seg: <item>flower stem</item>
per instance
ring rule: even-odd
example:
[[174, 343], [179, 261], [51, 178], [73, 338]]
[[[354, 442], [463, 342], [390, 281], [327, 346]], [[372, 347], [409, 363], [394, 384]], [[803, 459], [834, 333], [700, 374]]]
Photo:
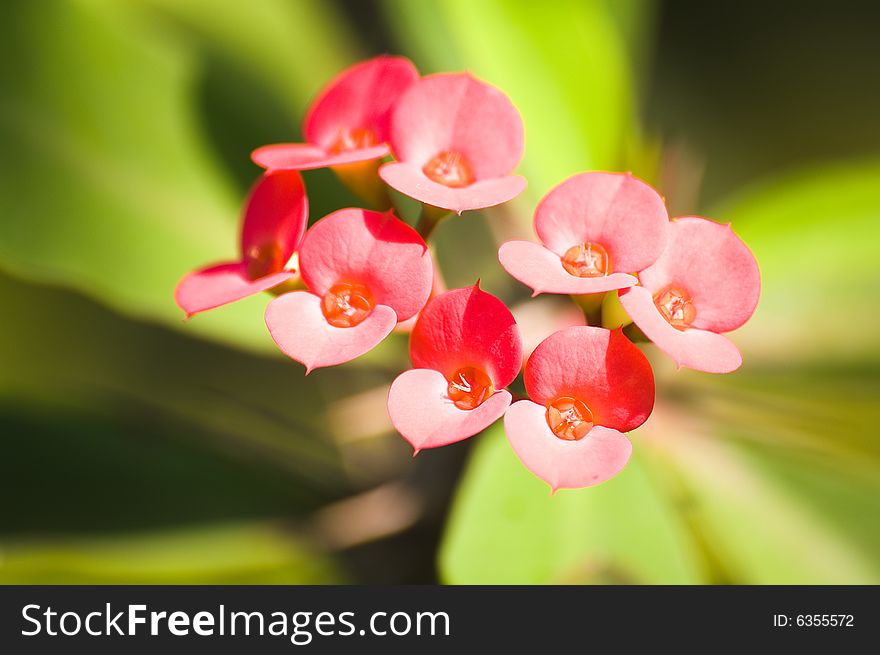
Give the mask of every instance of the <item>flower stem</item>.
[[415, 229], [422, 237], [427, 244], [434, 230], [441, 220], [451, 213], [451, 211], [423, 203], [420, 215], [416, 224]]
[[595, 326], [601, 326], [603, 293], [596, 294], [574, 295], [571, 296], [574, 301], [583, 312], [588, 325]]
[[359, 162], [331, 167], [339, 180], [371, 208], [377, 211], [384, 211], [392, 207], [392, 201], [387, 187], [377, 173], [382, 160], [374, 160], [365, 162]]

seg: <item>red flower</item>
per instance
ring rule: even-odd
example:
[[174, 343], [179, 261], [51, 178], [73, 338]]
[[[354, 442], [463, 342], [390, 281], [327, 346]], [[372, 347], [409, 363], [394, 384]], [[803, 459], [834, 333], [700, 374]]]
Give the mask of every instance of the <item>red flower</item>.
[[543, 245], [525, 241], [510, 241], [502, 244], [498, 252], [499, 261], [508, 273], [534, 290], [533, 296], [541, 293], [582, 294], [600, 293], [632, 286], [638, 281], [631, 273], [637, 273], [653, 263], [660, 255], [666, 243], [668, 216], [663, 200], [651, 187], [629, 174], [590, 172], [573, 176], [550, 191], [537, 207], [534, 220], [535, 229]]
[[454, 290], [441, 294], [429, 303], [421, 313], [411, 335], [410, 354], [414, 368], [403, 373], [393, 382], [388, 399], [388, 410], [393, 425], [413, 446], [416, 451], [457, 442], [481, 431], [503, 415], [511, 401], [511, 395], [504, 389], [518, 374], [521, 364], [521, 341], [517, 326], [511, 313], [498, 298], [481, 290], [478, 283], [472, 287]]
[[403, 57], [381, 56], [360, 63], [342, 72], [323, 90], [306, 115], [302, 131], [308, 143], [298, 144], [279, 144], [264, 146], [251, 153], [253, 161], [264, 168], [302, 170], [345, 165], [384, 157], [389, 153], [388, 138], [389, 113], [402, 92], [418, 80], [418, 72], [409, 60]]
[[391, 145], [398, 162], [383, 165], [379, 173], [387, 184], [401, 192], [426, 204], [457, 212], [494, 206], [514, 198], [526, 187], [524, 177], [509, 175], [521, 160], [523, 149], [523, 126], [519, 113], [506, 96], [497, 89], [466, 74], [438, 74], [423, 78], [402, 95], [394, 110], [391, 126]]
[[328, 215], [313, 225], [304, 238], [300, 252], [300, 263], [303, 279], [309, 290], [287, 293], [273, 300], [267, 308], [265, 317], [271, 336], [283, 352], [306, 366], [307, 371], [352, 360], [373, 348], [390, 333], [398, 322], [414, 315], [423, 308], [431, 292], [433, 266], [430, 254], [422, 238], [409, 226], [395, 217], [392, 212], [380, 213], [359, 209], [343, 209]]
[[278, 286], [296, 275], [287, 265], [303, 237], [308, 218], [308, 202], [300, 175], [294, 171], [266, 172], [252, 188], [246, 204], [241, 233], [241, 260], [215, 265], [190, 273], [181, 280], [175, 290], [175, 300], [188, 316], [235, 301]]
[[646, 421], [654, 406], [654, 378], [647, 358], [620, 332], [585, 326], [567, 328], [552, 335], [539, 345], [527, 362], [524, 377], [525, 385], [531, 399], [514, 403], [507, 411], [504, 421], [506, 434], [515, 452], [528, 469], [556, 489], [592, 486], [613, 477], [624, 467], [630, 457], [632, 446], [624, 433], [636, 428]]
[[638, 327], [661, 349], [671, 356], [677, 365], [714, 373], [728, 373], [740, 367], [742, 358], [736, 346], [720, 333], [733, 330], [743, 325], [754, 313], [760, 292], [760, 275], [757, 263], [751, 252], [730, 227], [699, 217], [675, 218], [671, 223], [667, 248], [656, 262], [640, 273], [640, 285], [620, 293], [620, 302]]

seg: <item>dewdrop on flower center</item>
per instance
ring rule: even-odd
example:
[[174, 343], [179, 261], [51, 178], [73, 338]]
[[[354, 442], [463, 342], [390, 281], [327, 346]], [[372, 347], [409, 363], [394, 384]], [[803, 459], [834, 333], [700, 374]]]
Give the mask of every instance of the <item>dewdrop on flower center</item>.
[[341, 282], [332, 286], [322, 298], [321, 309], [324, 316], [331, 325], [344, 328], [356, 326], [368, 317], [374, 308], [374, 304], [369, 291], [363, 284]]
[[547, 423], [557, 438], [567, 441], [578, 441], [587, 435], [594, 425], [592, 412], [585, 403], [573, 397], [563, 396], [555, 399], [548, 404], [546, 413]]
[[653, 296], [654, 302], [664, 319], [674, 327], [680, 330], [688, 328], [696, 318], [696, 309], [689, 294], [674, 286], [670, 286]]
[[493, 395], [495, 391], [491, 378], [480, 368], [469, 366], [460, 369], [454, 373], [449, 382], [447, 393], [449, 397], [459, 409], [470, 410], [480, 406], [485, 400]]
[[573, 276], [585, 278], [606, 276], [610, 270], [610, 257], [606, 249], [597, 243], [587, 242], [569, 248], [562, 258], [562, 264], [566, 271]]
[[367, 128], [356, 128], [347, 130], [341, 130], [339, 136], [329, 151], [332, 155], [352, 151], [377, 145], [379, 142], [374, 131]]
[[469, 186], [475, 182], [474, 177], [466, 160], [461, 153], [444, 151], [432, 158], [422, 169], [424, 174], [433, 181], [451, 188], [461, 188]]

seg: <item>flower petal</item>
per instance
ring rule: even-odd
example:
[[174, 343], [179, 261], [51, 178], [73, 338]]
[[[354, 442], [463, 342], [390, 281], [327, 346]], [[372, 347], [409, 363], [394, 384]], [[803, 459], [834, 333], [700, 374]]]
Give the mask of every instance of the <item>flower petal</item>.
[[367, 352], [380, 343], [393, 329], [397, 321], [396, 313], [389, 307], [378, 304], [363, 322], [353, 327], [343, 328], [332, 326], [326, 320], [321, 310], [321, 298], [309, 292], [298, 291], [282, 295], [270, 302], [265, 312], [265, 320], [270, 333], [277, 346], [288, 356], [306, 366], [307, 373], [316, 368], [331, 366], [350, 361]]
[[253, 187], [247, 199], [242, 226], [241, 246], [243, 258], [247, 258], [249, 250], [253, 248], [261, 248], [272, 245], [279, 249], [282, 265], [288, 261], [302, 240], [308, 222], [308, 202], [301, 176], [296, 171], [271, 171], [263, 174]]
[[517, 166], [523, 154], [523, 126], [521, 117], [512, 103], [500, 90], [475, 78], [467, 73], [444, 73], [424, 77], [403, 94], [394, 111], [391, 123], [391, 145], [398, 161], [414, 164], [419, 170], [434, 157], [443, 152], [454, 152], [462, 155], [475, 178], [479, 180], [507, 175]]
[[269, 170], [309, 170], [334, 166], [338, 166], [385, 157], [390, 151], [390, 147], [386, 144], [381, 144], [369, 147], [349, 150], [336, 154], [331, 154], [322, 148], [308, 144], [296, 143], [283, 143], [263, 146], [251, 152], [251, 158], [254, 163]]
[[[448, 290], [441, 270], [436, 259], [433, 259], [432, 286], [428, 302]], [[408, 319], [399, 322], [395, 329], [396, 333], [411, 333], [421, 313], [417, 313]]]
[[397, 377], [390, 388], [388, 399], [388, 412], [395, 429], [413, 446], [416, 452], [457, 442], [477, 434], [502, 416], [510, 404], [512, 397], [506, 390], [500, 390], [473, 410], [459, 409], [447, 396], [448, 381], [443, 374], [431, 369], [411, 369]]
[[504, 203], [516, 197], [526, 188], [527, 182], [522, 176], [511, 175], [480, 180], [466, 187], [454, 188], [437, 183], [427, 177], [419, 167], [408, 163], [392, 162], [383, 165], [379, 170], [380, 177], [390, 186], [408, 196], [424, 203], [459, 213], [464, 211], [485, 208]]
[[573, 246], [589, 242], [600, 244], [610, 253], [612, 271], [628, 273], [638, 272], [655, 262], [665, 247], [668, 216], [662, 197], [650, 186], [628, 173], [587, 172], [576, 175], [563, 182], [548, 193], [539, 204], [535, 213], [535, 229], [544, 245], [561, 257]]
[[755, 257], [730, 226], [699, 217], [674, 218], [670, 225], [668, 246], [657, 261], [640, 274], [641, 284], [654, 293], [670, 285], [679, 286], [690, 294], [697, 312], [692, 327], [719, 332], [731, 331], [743, 325], [755, 311], [760, 293], [760, 274]]
[[632, 450], [632, 445], [626, 436], [615, 430], [596, 426], [582, 439], [575, 441], [566, 441], [556, 437], [547, 424], [545, 406], [526, 400], [515, 402], [507, 409], [504, 421], [506, 435], [517, 456], [530, 471], [549, 484], [554, 491], [561, 488], [578, 488], [596, 485], [609, 479], [621, 471], [628, 461]]
[[584, 402], [592, 412], [595, 424], [625, 432], [635, 429], [647, 419], [653, 409], [654, 397], [654, 379], [650, 365], [643, 353], [626, 338], [620, 330], [610, 331], [602, 328], [585, 326], [567, 328], [554, 333], [540, 344], [528, 360], [524, 375], [525, 386], [532, 400], [544, 406], [559, 397], [572, 396]]
[[498, 257], [502, 266], [511, 276], [535, 290], [533, 296], [543, 293], [574, 294], [585, 294], [600, 293], [634, 286], [638, 281], [634, 276], [623, 273], [613, 273], [607, 276], [587, 278], [573, 276], [564, 269], [559, 255], [539, 244], [525, 241], [509, 241], [501, 245], [498, 252]]
[[175, 290], [175, 301], [188, 316], [227, 304], [275, 287], [295, 276], [295, 272], [281, 271], [252, 281], [246, 274], [246, 264], [239, 262], [214, 265], [188, 274], [179, 282]]
[[619, 295], [621, 304], [635, 323], [651, 341], [672, 358], [679, 367], [683, 366], [697, 370], [713, 373], [727, 373], [738, 369], [742, 363], [742, 358], [736, 346], [727, 337], [710, 331], [693, 328], [678, 330], [665, 320], [654, 303], [651, 292], [643, 287], [633, 287]]
[[412, 62], [404, 57], [384, 55], [356, 64], [341, 73], [325, 87], [310, 108], [304, 121], [303, 134], [309, 142], [330, 150], [342, 132], [354, 129], [367, 129], [373, 132], [378, 143], [388, 141], [390, 113], [401, 94], [419, 79], [419, 74]]
[[430, 253], [423, 240], [415, 230], [389, 212], [381, 213], [358, 209], [343, 209], [326, 216], [313, 225], [304, 239], [300, 251], [300, 265], [304, 279], [311, 291], [322, 297], [336, 282], [355, 282], [368, 286], [375, 304], [388, 306], [394, 310], [399, 320], [405, 320], [420, 311], [431, 293], [433, 265]]
[[421, 313], [411, 335], [410, 354], [414, 367], [435, 369], [448, 380], [461, 368], [472, 366], [480, 367], [489, 375], [496, 389], [507, 386], [518, 374], [521, 366], [522, 352], [521, 340], [516, 323], [510, 311], [497, 297], [480, 290], [478, 284], [472, 287], [457, 289], [441, 294], [430, 302]]

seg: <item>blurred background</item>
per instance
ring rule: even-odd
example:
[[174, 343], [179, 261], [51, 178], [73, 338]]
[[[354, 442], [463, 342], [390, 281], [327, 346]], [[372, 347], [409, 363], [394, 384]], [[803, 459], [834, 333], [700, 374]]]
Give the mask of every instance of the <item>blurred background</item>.
[[[880, 4], [867, 2], [785, 2], [441, 0], [257, 0], [247, 3], [211, 0], [18, 0], [0, 6], [0, 583], [879, 583], [880, 579], [880, 344], [880, 83]], [[344, 66], [382, 51], [410, 55], [422, 72], [469, 69], [509, 93], [526, 121], [526, 194], [501, 210], [451, 219], [437, 229], [437, 252], [448, 286], [482, 285], [514, 306], [528, 299], [528, 290], [505, 275], [494, 257], [499, 239], [530, 236], [533, 205], [550, 187], [581, 169], [629, 170], [658, 186], [674, 214], [700, 214], [732, 223], [760, 260], [764, 287], [757, 314], [734, 338], [745, 354], [743, 369], [726, 377], [680, 371], [647, 346], [657, 377], [657, 410], [633, 435], [635, 457], [622, 474], [597, 488], [551, 494], [513, 455], [498, 425], [466, 442], [418, 455], [392, 431], [383, 407], [388, 384], [407, 364], [405, 335], [397, 335], [359, 361], [310, 375], [276, 350], [262, 323], [265, 294], [182, 322], [171, 292], [184, 272], [235, 253], [239, 207], [258, 170], [247, 157], [256, 145], [300, 139], [300, 122], [312, 95]], [[327, 170], [306, 173], [313, 219], [355, 201]], [[566, 301], [547, 299], [530, 316], [546, 332]]]

